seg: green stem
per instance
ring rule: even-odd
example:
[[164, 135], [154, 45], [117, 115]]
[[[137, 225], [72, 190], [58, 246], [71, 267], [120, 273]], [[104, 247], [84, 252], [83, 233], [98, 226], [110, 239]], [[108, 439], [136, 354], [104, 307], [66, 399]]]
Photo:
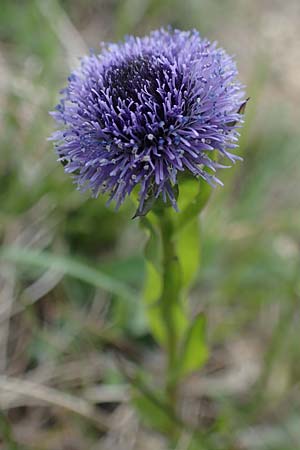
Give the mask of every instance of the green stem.
[[180, 292], [180, 289], [174, 289], [174, 266], [178, 264], [174, 240], [174, 225], [167, 211], [162, 211], [160, 218], [160, 224], [162, 244], [162, 273], [163, 285], [161, 299], [162, 311], [165, 328], [167, 335], [167, 359], [166, 396], [174, 412], [176, 410], [177, 396], [177, 387], [173, 376], [177, 355], [178, 339], [174, 315], [174, 308], [170, 308], [170, 303], [174, 303], [177, 304], [180, 300], [179, 296]]

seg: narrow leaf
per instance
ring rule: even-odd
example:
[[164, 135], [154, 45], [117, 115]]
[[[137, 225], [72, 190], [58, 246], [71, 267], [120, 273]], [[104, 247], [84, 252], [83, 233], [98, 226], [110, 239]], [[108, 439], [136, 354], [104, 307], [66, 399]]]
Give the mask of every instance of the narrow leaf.
[[3, 247], [0, 253], [0, 259], [8, 260], [16, 263], [48, 269], [48, 268], [52, 268], [65, 274], [85, 282], [89, 284], [126, 299], [132, 301], [137, 297], [137, 293], [129, 288], [127, 285], [108, 275], [96, 269], [92, 268], [85, 264], [68, 257], [53, 254], [46, 251], [40, 251], [17, 247]]
[[[176, 227], [179, 232], [188, 224], [194, 219], [198, 216], [205, 206], [210, 196], [211, 190], [211, 186], [206, 182], [202, 180], [198, 180], [194, 179], [194, 180], [185, 181], [181, 189], [180, 196], [184, 196], [184, 199], [182, 201], [185, 206], [179, 212]], [[188, 184], [183, 192], [183, 189], [186, 184], [187, 182]], [[195, 188], [197, 189], [195, 194]]]
[[182, 230], [178, 231], [177, 236], [177, 246], [178, 256], [182, 274], [182, 284], [183, 288], [187, 290], [195, 278], [198, 270], [200, 259], [200, 238], [198, 220], [197, 216], [187, 224]]
[[[147, 216], [141, 219], [141, 225], [149, 232], [149, 237], [145, 249], [145, 254], [147, 262], [146, 267], [146, 276], [144, 292], [144, 297], [149, 325], [155, 338], [161, 345], [165, 346], [167, 339], [167, 334], [165, 313], [163, 304], [161, 300], [163, 289], [163, 283], [162, 276], [163, 272], [162, 265], [162, 253], [161, 238], [157, 224], [157, 216], [150, 212]], [[181, 288], [180, 282], [181, 278], [181, 270], [178, 259], [176, 258], [171, 261], [172, 268], [170, 266], [168, 284], [168, 292], [165, 292], [169, 300], [169, 307], [168, 311], [170, 319], [174, 325], [177, 336], [182, 337], [185, 332], [187, 325], [187, 320], [181, 302], [174, 302], [173, 300], [178, 294]]]
[[178, 378], [182, 378], [201, 368], [207, 360], [209, 353], [205, 341], [206, 320], [203, 314], [199, 314], [195, 319], [187, 331], [182, 347], [181, 355], [178, 361], [177, 376]]

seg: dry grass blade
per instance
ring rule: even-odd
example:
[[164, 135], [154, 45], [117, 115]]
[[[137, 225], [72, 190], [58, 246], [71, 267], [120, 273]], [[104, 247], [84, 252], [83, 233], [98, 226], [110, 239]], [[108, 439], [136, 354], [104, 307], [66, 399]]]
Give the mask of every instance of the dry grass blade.
[[[8, 265], [1, 264], [1, 273], [6, 276], [2, 281], [0, 276], [0, 297], [1, 301], [0, 316], [0, 373], [5, 371], [7, 364], [7, 348], [9, 332], [10, 318], [11, 313], [13, 306], [14, 300], [14, 296], [15, 272], [13, 268]], [[4, 320], [1, 319], [4, 317]]]
[[[24, 398], [33, 398], [39, 402], [63, 408], [90, 420], [100, 429], [103, 431], [109, 430], [109, 420], [107, 416], [98, 411], [86, 400], [37, 383], [22, 379], [2, 375], [0, 378], [0, 408], [9, 408], [9, 404], [8, 397], [5, 397], [5, 394], [10, 393], [12, 394], [11, 400], [12, 398], [20, 396]], [[1, 395], [4, 393], [4, 397]]]

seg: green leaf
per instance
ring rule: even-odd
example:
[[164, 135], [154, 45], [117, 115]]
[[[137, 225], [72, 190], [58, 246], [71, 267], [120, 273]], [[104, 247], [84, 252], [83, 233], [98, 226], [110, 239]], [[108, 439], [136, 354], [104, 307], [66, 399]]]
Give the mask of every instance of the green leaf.
[[195, 319], [187, 331], [182, 347], [180, 356], [178, 360], [177, 367], [176, 375], [178, 378], [182, 378], [201, 368], [204, 365], [208, 358], [209, 352], [205, 340], [206, 322], [204, 314], [199, 314]]
[[137, 297], [137, 293], [129, 288], [127, 285], [108, 275], [96, 269], [90, 267], [85, 264], [68, 257], [53, 254], [46, 251], [40, 251], [16, 247], [3, 247], [0, 253], [0, 259], [8, 260], [20, 264], [38, 267], [46, 269], [52, 268], [65, 274], [80, 280], [111, 293], [119, 296], [132, 302]]
[[161, 399], [164, 395], [160, 392], [152, 397], [143, 395], [140, 391], [134, 391], [132, 400], [141, 420], [148, 426], [152, 428], [161, 432], [167, 432], [171, 429], [173, 425], [173, 421], [164, 407], [160, 403]]
[[183, 214], [185, 209], [196, 196], [198, 194], [200, 185], [200, 181], [194, 177], [184, 177], [179, 180], [180, 183], [180, 187], [179, 194], [177, 202], [178, 202], [179, 213], [177, 213], [177, 216]]
[[177, 251], [182, 274], [182, 283], [183, 289], [187, 290], [191, 284], [194, 280], [197, 273], [200, 261], [200, 237], [198, 219], [197, 217], [192, 220], [181, 230], [177, 234]]
[[147, 260], [150, 261], [159, 273], [161, 270], [161, 241], [158, 227], [157, 222], [157, 217], [153, 213], [149, 213], [147, 217], [141, 218], [141, 223], [144, 228], [148, 233], [148, 240], [145, 247], [144, 253]]
[[[149, 325], [154, 337], [161, 345], [165, 346], [167, 339], [167, 330], [165, 324], [166, 320], [164, 316], [165, 312], [164, 307], [160, 300], [162, 295], [163, 288], [162, 273], [162, 251], [161, 238], [157, 224], [157, 216], [150, 212], [147, 217], [141, 219], [141, 224], [146, 229], [149, 234], [148, 241], [145, 248], [146, 264], [146, 278], [144, 290], [144, 298]], [[180, 282], [182, 274], [178, 259], [171, 260], [172, 267], [170, 267], [169, 274], [172, 278], [168, 280], [168, 290], [167, 295], [170, 300], [168, 311], [178, 337], [182, 337], [186, 330], [187, 324], [187, 320], [183, 308], [182, 302], [173, 302], [172, 299], [176, 297], [181, 288]]]
[[146, 267], [146, 279], [144, 291], [144, 298], [146, 306], [146, 311], [150, 327], [153, 334], [157, 341], [161, 343], [166, 343], [166, 332], [163, 321], [161, 315], [160, 305], [158, 301], [161, 295], [162, 289], [162, 282], [161, 277], [159, 273], [151, 262], [147, 260]]
[[155, 223], [156, 218], [151, 212], [147, 217], [141, 218], [141, 224], [148, 234], [148, 240], [145, 247], [146, 267], [146, 274], [143, 299], [145, 303], [147, 316], [149, 325], [155, 339], [160, 343], [164, 343], [166, 340], [166, 334], [161, 315], [160, 306], [158, 301], [161, 296], [162, 290], [161, 267], [161, 245], [159, 231]]
[[178, 215], [176, 227], [179, 232], [194, 219], [198, 216], [203, 209], [207, 202], [210, 196], [212, 187], [208, 183], [203, 180], [191, 179], [186, 179], [188, 180], [183, 180], [180, 186], [179, 201], [178, 201], [180, 212]]
[[149, 196], [149, 198], [145, 200], [142, 210], [137, 209], [132, 219], [134, 219], [138, 217], [143, 217], [147, 215], [153, 208], [154, 205], [157, 200], [155, 196], [153, 195], [151, 196]]
[[[173, 205], [169, 198], [164, 201], [161, 194], [157, 197], [157, 187], [152, 187], [148, 193], [148, 197], [145, 201], [141, 210], [139, 208], [138, 204], [137, 209], [132, 219], [139, 217], [144, 217], [149, 214], [152, 210], [156, 215], [160, 216], [166, 208], [173, 208]], [[134, 190], [131, 196], [135, 199], [135, 203], [139, 203], [139, 198], [138, 194], [136, 190]], [[178, 185], [173, 186], [173, 191], [175, 195], [175, 198], [177, 201], [179, 192]]]

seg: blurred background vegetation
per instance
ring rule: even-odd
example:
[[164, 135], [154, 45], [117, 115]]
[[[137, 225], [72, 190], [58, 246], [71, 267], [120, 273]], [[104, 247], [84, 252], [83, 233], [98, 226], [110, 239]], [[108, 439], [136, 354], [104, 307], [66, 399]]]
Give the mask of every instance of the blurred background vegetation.
[[[56, 127], [47, 112], [53, 109], [70, 70], [78, 65], [78, 58], [102, 41], [116, 40], [129, 33], [142, 35], [155, 28], [169, 24], [184, 29], [195, 28], [212, 40], [216, 40], [236, 57], [243, 82], [251, 99], [246, 111], [246, 124], [242, 132], [240, 153], [245, 159], [233, 169], [219, 174], [226, 187], [216, 189], [201, 219], [202, 265], [192, 296], [192, 313], [204, 311], [209, 321], [208, 340], [213, 352], [203, 372], [192, 375], [182, 390], [182, 413], [203, 432], [203, 449], [244, 450], [300, 450], [300, 335], [299, 326], [300, 198], [299, 191], [300, 109], [300, 3], [296, 0], [134, 0], [0, 0], [0, 236], [2, 247], [0, 258], [0, 448], [4, 450], [106, 450], [165, 450], [169, 446], [162, 436], [150, 431], [130, 404], [128, 382], [120, 364], [120, 355], [136, 367], [145, 367], [158, 383], [163, 369], [163, 356], [150, 338], [139, 299], [144, 275], [142, 251], [144, 239], [136, 221], [130, 221], [134, 209], [129, 201], [118, 213], [105, 207], [105, 199], [93, 200], [75, 190], [70, 178], [65, 175], [47, 138]], [[177, 450], [197, 449], [187, 431]], [[150, 410], [143, 415], [156, 415]]]

